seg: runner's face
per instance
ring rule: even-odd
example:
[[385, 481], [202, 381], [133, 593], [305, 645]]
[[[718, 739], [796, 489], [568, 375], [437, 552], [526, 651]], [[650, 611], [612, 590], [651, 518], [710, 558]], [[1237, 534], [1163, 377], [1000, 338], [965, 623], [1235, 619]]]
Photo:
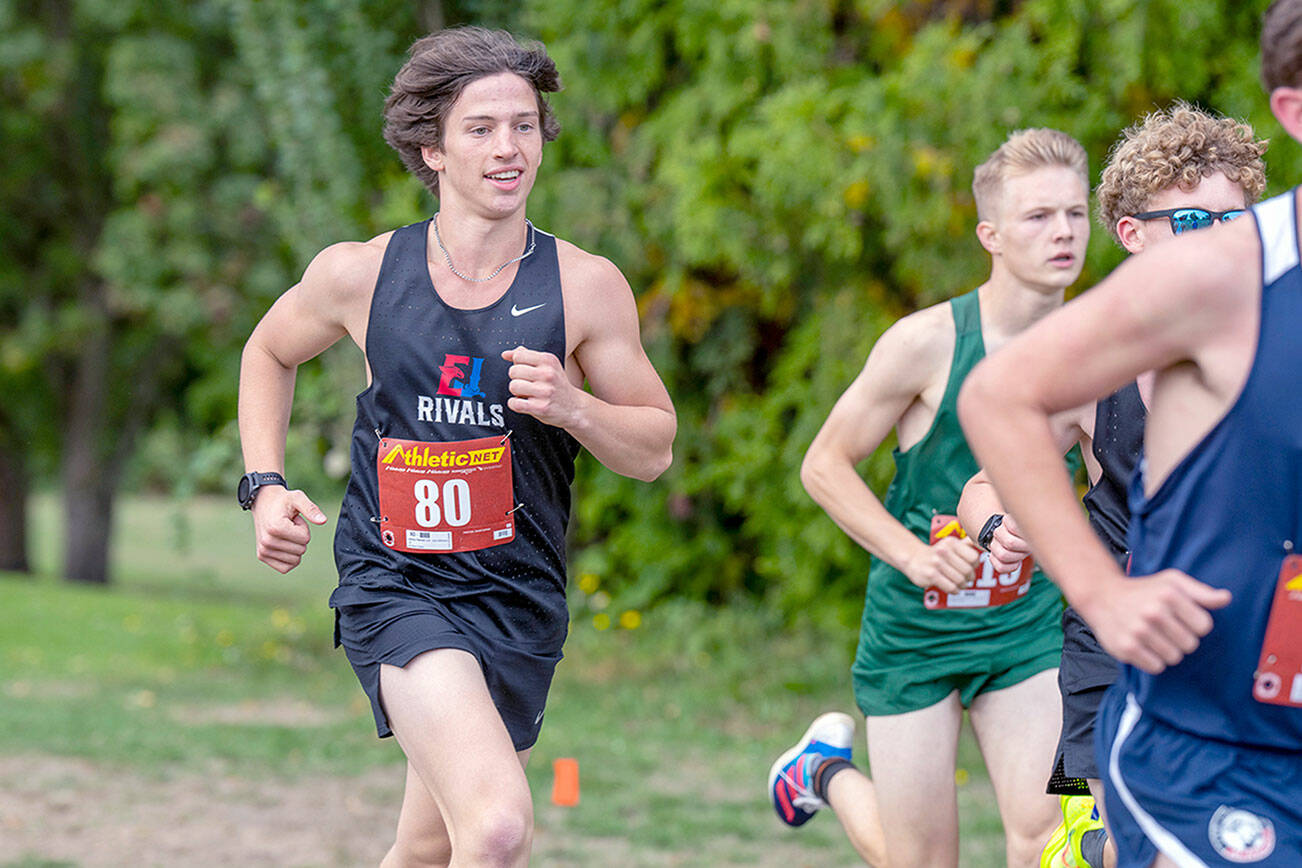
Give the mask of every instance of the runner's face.
[[[1141, 210], [1145, 212], [1187, 207], [1199, 208], [1215, 212], [1247, 208], [1247, 199], [1242, 187], [1229, 180], [1222, 172], [1201, 178], [1198, 185], [1187, 192], [1177, 186], [1166, 189], [1152, 196]], [[1139, 250], [1176, 237], [1167, 218], [1136, 221], [1136, 235], [1140, 240]]]
[[448, 114], [444, 127], [444, 141], [441, 147], [426, 147], [423, 152], [426, 163], [439, 173], [440, 208], [456, 205], [478, 211], [489, 217], [501, 217], [523, 208], [534, 182], [542, 153], [542, 138], [538, 99], [532, 86], [523, 78], [512, 73], [503, 73], [478, 79], [466, 86]]
[[1052, 291], [1061, 290], [1072, 284], [1080, 274], [1089, 237], [1088, 192], [1083, 181], [1073, 170], [1059, 166], [1040, 168], [1008, 178], [1003, 184], [994, 225], [994, 242], [1004, 267], [1022, 283]]

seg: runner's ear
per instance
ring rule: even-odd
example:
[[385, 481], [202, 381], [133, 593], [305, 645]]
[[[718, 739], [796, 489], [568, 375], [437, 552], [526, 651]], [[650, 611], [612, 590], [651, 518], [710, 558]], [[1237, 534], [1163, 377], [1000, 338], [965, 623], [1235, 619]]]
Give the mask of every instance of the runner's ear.
[[1001, 241], [998, 235], [998, 231], [994, 224], [986, 220], [981, 220], [976, 227], [976, 234], [981, 245], [992, 255], [1001, 252], [1002, 248]]
[[1290, 87], [1279, 87], [1270, 93], [1270, 105], [1272, 112], [1288, 134], [1298, 141], [1302, 141], [1302, 89]]

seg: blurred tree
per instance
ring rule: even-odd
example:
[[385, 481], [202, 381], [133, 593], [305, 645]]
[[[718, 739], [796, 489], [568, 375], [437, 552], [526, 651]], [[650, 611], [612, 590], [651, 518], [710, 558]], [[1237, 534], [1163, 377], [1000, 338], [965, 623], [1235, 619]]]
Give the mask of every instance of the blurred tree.
[[[679, 408], [680, 430], [675, 466], [651, 497], [588, 464], [580, 476], [577, 562], [637, 606], [670, 592], [718, 599], [740, 591], [766, 594], [791, 615], [830, 599], [853, 619], [867, 559], [803, 494], [796, 475], [801, 456], [836, 398], [860, 367], [876, 335], [900, 314], [974, 287], [988, 274], [988, 259], [975, 240], [971, 170], [1016, 127], [1058, 126], [1085, 143], [1096, 174], [1119, 130], [1145, 111], [1182, 97], [1255, 122], [1265, 134], [1276, 130], [1254, 75], [1259, 15], [1267, 3], [1226, 0], [1070, 0], [889, 2], [870, 0], [529, 0], [527, 21], [555, 55], [567, 88], [554, 99], [565, 131], [548, 157], [535, 212], [577, 242], [610, 255], [640, 288], [645, 331]], [[1095, 281], [1121, 258], [1104, 234], [1096, 231], [1083, 286]], [[888, 442], [864, 467], [871, 485], [882, 491], [891, 471]], [[1296, 152], [1270, 163], [1297, 168]]]
[[[227, 490], [239, 462], [234, 419], [238, 351], [256, 319], [325, 243], [370, 235], [427, 216], [433, 203], [381, 141], [379, 115], [386, 87], [411, 40], [432, 27], [474, 21], [545, 39], [568, 89], [552, 98], [565, 130], [549, 150], [530, 209], [534, 221], [616, 261], [637, 288], [647, 344], [678, 405], [681, 426], [674, 469], [653, 488], [614, 476], [586, 458], [580, 468], [573, 545], [575, 565], [636, 607], [672, 593], [716, 601], [738, 593], [763, 594], [791, 616], [829, 601], [853, 618], [867, 559], [801, 492], [796, 471], [806, 446], [882, 329], [901, 314], [976, 285], [988, 267], [972, 231], [971, 169], [1015, 127], [1055, 125], [1082, 139], [1097, 170], [1122, 126], [1179, 96], [1255, 122], [1264, 134], [1278, 133], [1256, 81], [1257, 21], [1267, 0], [911, 0], [200, 0], [184, 5], [135, 0], [0, 0], [0, 125], [8, 160], [0, 186], [0, 466], [0, 567], [24, 565], [23, 492], [58, 466], [64, 484], [67, 573], [82, 580], [104, 580], [112, 501], [128, 458], [142, 478], [185, 491], [202, 484]], [[362, 369], [350, 347], [301, 372], [288, 460], [292, 479], [324, 483], [323, 459], [345, 444]], [[1121, 258], [1097, 231], [1084, 286]], [[1297, 178], [1298, 150], [1287, 145], [1269, 154], [1272, 178]], [[891, 469], [888, 443], [863, 469], [880, 491]]]
[[[408, 3], [213, 0], [180, 5], [136, 0], [46, 0], [24, 4], [0, 0], [0, 66], [6, 143], [17, 147], [2, 185], [6, 256], [0, 271], [0, 380], [11, 399], [0, 413], [0, 479], [11, 496], [0, 515], [0, 565], [26, 565], [23, 506], [32, 458], [57, 456], [63, 492], [64, 574], [75, 581], [106, 582], [114, 497], [141, 435], [165, 413], [183, 433], [166, 471], [173, 483], [191, 473], [213, 434], [225, 440], [225, 484], [238, 474], [231, 452], [238, 350], [263, 308], [290, 283], [316, 248], [367, 231], [373, 206], [385, 210], [384, 186], [362, 182], [369, 172], [382, 176], [378, 110], [418, 10]], [[306, 414], [307, 428], [347, 401], [341, 396]], [[331, 374], [308, 371], [307, 397], [334, 393], [314, 385]], [[405, 191], [390, 212], [413, 198]], [[404, 35], [392, 21], [412, 22]]]

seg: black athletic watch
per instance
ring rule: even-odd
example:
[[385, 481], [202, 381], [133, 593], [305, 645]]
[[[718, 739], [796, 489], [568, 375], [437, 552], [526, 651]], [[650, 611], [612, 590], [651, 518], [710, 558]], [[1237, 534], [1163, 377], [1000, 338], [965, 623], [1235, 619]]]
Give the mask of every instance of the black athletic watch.
[[285, 478], [280, 473], [272, 472], [250, 472], [241, 477], [237, 490], [237, 498], [240, 505], [245, 511], [251, 509], [259, 489], [268, 485], [277, 485], [288, 488]]
[[993, 514], [987, 520], [983, 526], [977, 537], [977, 543], [983, 549], [988, 551], [996, 530], [1002, 523], [1004, 518], [1004, 514]]

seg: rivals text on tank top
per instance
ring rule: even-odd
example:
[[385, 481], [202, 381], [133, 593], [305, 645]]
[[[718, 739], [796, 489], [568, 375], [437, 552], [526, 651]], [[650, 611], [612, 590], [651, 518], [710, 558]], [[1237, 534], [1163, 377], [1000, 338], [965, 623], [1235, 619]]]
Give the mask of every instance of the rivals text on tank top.
[[[351, 443], [352, 470], [335, 539], [335, 553], [341, 581], [331, 603], [350, 603], [349, 586], [415, 588], [476, 624], [485, 624], [512, 641], [559, 645], [568, 619], [565, 600], [565, 536], [578, 443], [568, 432], [508, 409], [509, 365], [500, 354], [521, 345], [566, 359], [564, 311], [555, 237], [531, 227], [536, 246], [533, 254], [522, 260], [510, 289], [496, 302], [478, 310], [449, 307], [433, 288], [427, 262], [428, 220], [394, 231], [384, 255], [370, 310], [365, 349], [373, 381], [357, 398], [357, 417]], [[382, 544], [374, 518], [379, 514], [376, 463], [379, 437], [446, 442], [509, 434], [513, 468], [516, 534], [510, 542], [476, 551], [432, 554], [398, 552]]]

